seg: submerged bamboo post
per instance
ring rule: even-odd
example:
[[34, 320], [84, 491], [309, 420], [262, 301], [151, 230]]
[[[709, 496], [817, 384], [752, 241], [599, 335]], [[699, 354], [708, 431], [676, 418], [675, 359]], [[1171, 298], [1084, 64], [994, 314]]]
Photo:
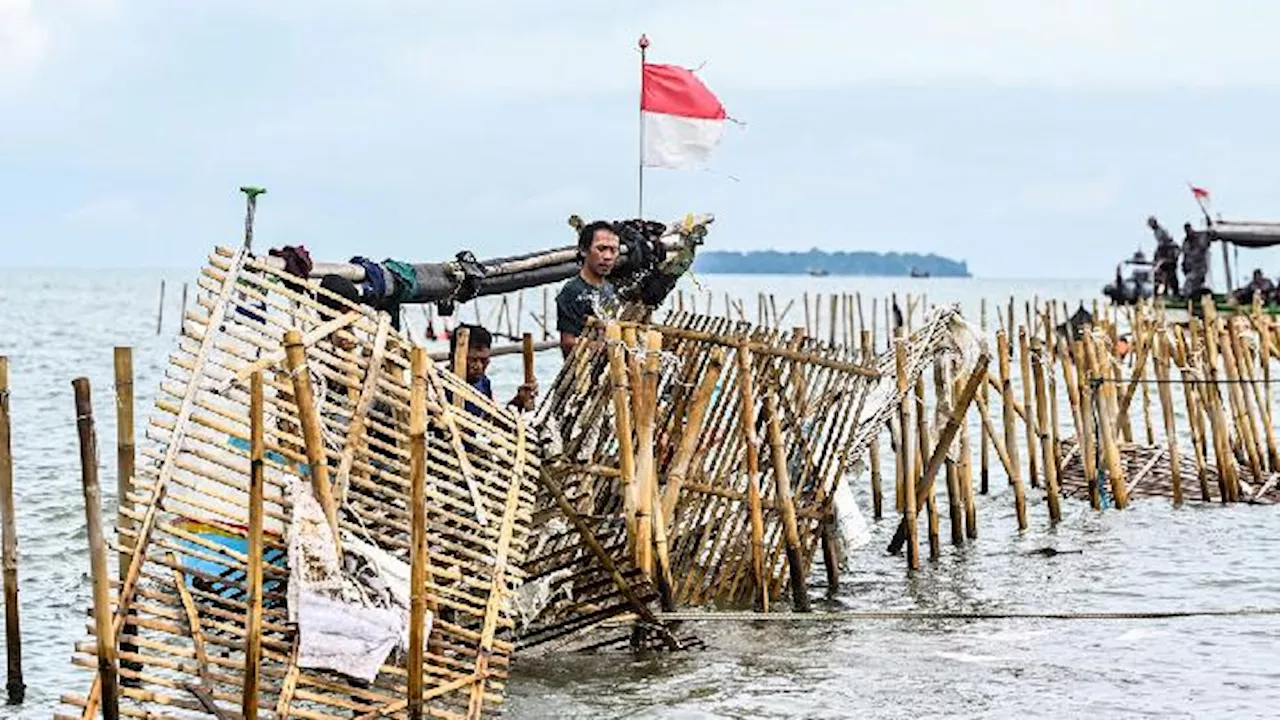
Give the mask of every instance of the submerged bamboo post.
[[410, 576], [409, 649], [407, 663], [407, 685], [409, 718], [419, 720], [423, 717], [423, 693], [424, 637], [427, 593], [426, 516], [426, 432], [427, 425], [426, 396], [428, 358], [424, 348], [415, 345], [411, 352], [411, 384], [409, 430], [410, 440]]
[[0, 513], [4, 513], [0, 525], [3, 529], [2, 549], [0, 553], [3, 565], [7, 667], [7, 696], [9, 704], [21, 704], [25, 698], [25, 687], [22, 665], [18, 571], [17, 537], [14, 499], [9, 390], [9, 362], [7, 357], [0, 356]]
[[[981, 424], [980, 429], [980, 466], [979, 475], [980, 485], [979, 492], [984, 495], [989, 494], [989, 465], [990, 461], [989, 452], [992, 439], [988, 432], [987, 424]], [[985, 297], [980, 300], [980, 328], [985, 338], [987, 330], [987, 301]], [[989, 406], [989, 400], [990, 396], [988, 388], [984, 386], [980, 391], [981, 404], [983, 408]]]
[[619, 477], [623, 499], [628, 541], [634, 551], [636, 535], [636, 508], [635, 485], [636, 472], [629, 400], [628, 374], [624, 355], [621, 328], [614, 322], [606, 326], [605, 335], [609, 356], [609, 370], [613, 391], [612, 398], [615, 420], [615, 429], [619, 446]]
[[[962, 546], [965, 539], [963, 501], [958, 464], [948, 457], [944, 459], [949, 517], [949, 526], [952, 545]], [[935, 397], [940, 413], [950, 416], [956, 413], [953, 403], [952, 386], [950, 379], [950, 359], [934, 362]], [[958, 426], [964, 425], [962, 420]]]
[[751, 543], [753, 575], [757, 592], [756, 610], [768, 613], [769, 590], [769, 580], [766, 574], [763, 541], [763, 515], [760, 491], [759, 452], [760, 440], [757, 432], [752, 367], [746, 340], [737, 346], [736, 357], [741, 405], [740, 409], [741, 429], [746, 445], [746, 469], [748, 480], [748, 498], [751, 528]]
[[329, 478], [329, 469], [321, 427], [321, 422], [316, 406], [301, 333], [293, 328], [285, 332], [286, 365], [291, 376], [293, 393], [303, 431], [313, 493], [323, 510], [332, 533], [338, 558], [343, 557], [336, 507]]
[[88, 540], [93, 586], [93, 599], [98, 672], [100, 680], [100, 700], [104, 720], [116, 720], [119, 716], [117, 650], [112, 624], [112, 612], [110, 602], [110, 582], [107, 565], [107, 550], [101, 522], [101, 495], [97, 467], [97, 450], [89, 380], [81, 376], [73, 381]]
[[[959, 426], [961, 460], [959, 469], [960, 473], [959, 481], [964, 507], [965, 536], [972, 541], [978, 537], [978, 525], [976, 504], [974, 494], [972, 471], [972, 459], [967, 418], [969, 408], [965, 408], [964, 412], [959, 413], [966, 419]], [[963, 395], [961, 383], [965, 378], [953, 377], [952, 406], [956, 407], [956, 401]], [[985, 381], [980, 387], [986, 387]]]
[[914, 516], [924, 507], [924, 496], [935, 481], [938, 472], [946, 458], [947, 451], [959, 430], [964, 423], [968, 408], [977, 395], [981, 385], [985, 384], [986, 371], [990, 360], [989, 356], [984, 352], [980, 357], [949, 413], [947, 421], [939, 433], [938, 441], [929, 457], [918, 486], [909, 486], [909, 492], [915, 497], [920, 498], [912, 507], [900, 524], [888, 549], [890, 553], [896, 553], [901, 550], [903, 543], [910, 543]]
[[[1051, 435], [1045, 430], [1049, 425], [1049, 411], [1046, 390], [1045, 370], [1042, 358], [1042, 350], [1037, 341], [1037, 347], [1033, 348], [1029, 354], [1034, 388], [1037, 421], [1040, 429], [1039, 437], [1042, 449], [1043, 466], [1046, 493], [1051, 524], [1055, 524], [1061, 520], [1061, 516], [1057, 469], [1054, 459]], [[1028, 416], [1031, 409], [1028, 405]]]
[[1037, 423], [1033, 404], [1034, 400], [1032, 376], [1027, 327], [1018, 327], [1018, 355], [1021, 376], [1023, 417], [1028, 460], [1028, 469], [1029, 483], [1032, 488], [1038, 488], [1040, 485], [1038, 472], [1039, 468], [1038, 460]]
[[998, 330], [997, 335], [997, 346], [1004, 430], [1004, 449], [1009, 461], [1008, 471], [1010, 476], [1009, 481], [1014, 488], [1016, 513], [1020, 532], [1027, 529], [1027, 510], [1025, 493], [1021, 479], [1017, 452], [1016, 425], [1016, 418], [1013, 406], [1013, 396], [1010, 366], [1010, 350], [1008, 336], [1004, 330]]
[[923, 496], [926, 509], [927, 528], [930, 560], [935, 562], [940, 556], [939, 519], [936, 500], [936, 494], [931, 483], [922, 493], [919, 488], [924, 474], [924, 466], [930, 455], [929, 440], [929, 426], [926, 409], [924, 376], [922, 372], [917, 378], [915, 387], [916, 451], [912, 468], [911, 483], [917, 484], [917, 499]]
[[[883, 516], [883, 500], [882, 477], [880, 463], [879, 431], [872, 438], [868, 447], [870, 470], [870, 477], [874, 520], [879, 521]], [[875, 357], [874, 348], [874, 342], [870, 331], [864, 327], [861, 332], [862, 355], [867, 366], [873, 366]]]
[[1158, 385], [1157, 391], [1163, 419], [1165, 438], [1169, 453], [1174, 507], [1182, 506], [1183, 501], [1183, 490], [1181, 476], [1180, 458], [1174, 417], [1172, 396], [1169, 386], [1169, 374], [1168, 370], [1169, 358], [1168, 342], [1164, 329], [1158, 331], [1155, 340], [1156, 348], [1155, 373]]
[[165, 286], [165, 280], [161, 278], [160, 289], [157, 318], [157, 323], [156, 334], [160, 336], [162, 329], [163, 314], [164, 308]]
[[656, 493], [656, 466], [654, 442], [654, 416], [656, 409], [654, 405], [658, 376], [662, 335], [651, 330], [645, 334], [645, 357], [640, 382], [633, 382], [632, 393], [632, 407], [636, 409], [636, 425], [637, 447], [635, 471], [636, 519], [637, 528], [635, 557], [637, 566], [650, 578], [654, 578], [653, 500]]
[[[133, 531], [133, 525], [129, 512], [132, 508], [129, 497], [135, 472], [135, 447], [133, 374], [132, 351], [130, 347], [115, 347], [114, 352], [117, 452], [117, 535], [122, 547], [126, 544], [122, 535]], [[129, 553], [122, 550], [118, 555], [118, 578], [122, 583], [127, 575], [131, 557]], [[137, 649], [132, 643], [121, 641], [121, 653], [136, 653]], [[121, 660], [122, 667], [132, 670], [141, 670], [142, 666], [138, 662]], [[123, 635], [134, 635], [137, 629], [131, 624], [125, 624]]]
[[1097, 412], [1097, 426], [1101, 439], [1101, 446], [1105, 461], [1113, 498], [1117, 509], [1124, 509], [1127, 505], [1127, 488], [1122, 461], [1119, 453], [1117, 435], [1114, 419], [1120, 416], [1115, 407], [1114, 383], [1108, 382], [1106, 377], [1102, 374], [1109, 365], [1109, 356], [1105, 357], [1092, 338], [1086, 342], [1086, 348], [1094, 374], [1091, 383], [1094, 389], [1094, 405]]
[[247, 581], [249, 587], [246, 625], [244, 680], [241, 707], [244, 720], [256, 720], [258, 713], [263, 607], [263, 556], [264, 552], [263, 533], [264, 472], [265, 452], [263, 379], [261, 371], [255, 371], [250, 378], [250, 474]]
[[903, 503], [902, 510], [904, 517], [902, 521], [907, 549], [907, 563], [910, 570], [919, 569], [919, 552], [917, 536], [917, 515], [918, 511], [915, 486], [908, 474], [911, 461], [911, 452], [908, 391], [909, 381], [906, 364], [906, 342], [899, 327], [894, 343], [897, 391], [902, 400], [899, 406], [898, 411], [897, 474], [902, 491]]
[[786, 556], [788, 565], [794, 610], [798, 612], [810, 612], [810, 605], [803, 556], [792, 493], [786, 453], [784, 449], [779, 414], [775, 397], [772, 392], [765, 392], [764, 399], [769, 432], [770, 459], [775, 481], [776, 501], [783, 523]]

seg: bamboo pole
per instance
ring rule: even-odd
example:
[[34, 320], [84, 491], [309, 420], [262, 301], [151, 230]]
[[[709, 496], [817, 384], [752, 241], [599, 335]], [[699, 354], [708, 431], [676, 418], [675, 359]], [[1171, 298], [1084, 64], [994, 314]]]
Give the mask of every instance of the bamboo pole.
[[338, 558], [343, 557], [336, 507], [329, 479], [329, 467], [322, 435], [321, 422], [315, 403], [305, 349], [302, 343], [302, 334], [292, 329], [285, 332], [286, 364], [292, 379], [292, 388], [304, 436], [313, 493], [323, 510], [332, 533]]
[[739, 382], [741, 430], [746, 446], [746, 470], [748, 481], [748, 499], [751, 529], [752, 566], [756, 590], [756, 610], [762, 612], [768, 612], [769, 592], [769, 582], [766, 576], [763, 537], [764, 532], [760, 490], [759, 453], [760, 440], [757, 432], [752, 367], [748, 349], [745, 342], [735, 351]]
[[[870, 468], [870, 477], [874, 520], [879, 521], [883, 516], [883, 500], [882, 477], [880, 463], [879, 431], [872, 437], [868, 448]], [[870, 331], [864, 327], [861, 332], [861, 340], [863, 360], [869, 367], [874, 361], [875, 356], [873, 338]]]
[[903, 504], [901, 510], [904, 515], [902, 523], [905, 533], [908, 569], [915, 570], [919, 568], [919, 552], [917, 536], [917, 516], [918, 510], [914, 483], [910, 482], [908, 474], [911, 461], [911, 452], [909, 414], [909, 407], [906, 395], [909, 387], [906, 363], [906, 343], [901, 328], [897, 328], [894, 346], [898, 395], [904, 399], [898, 406], [898, 421], [899, 435], [897, 443], [897, 475], [902, 491]]
[[[945, 471], [951, 541], [954, 546], [962, 546], [965, 540], [963, 498], [960, 483], [958, 464], [947, 457], [945, 461]], [[955, 399], [952, 393], [952, 383], [949, 378], [951, 359], [936, 361], [934, 373], [935, 385], [935, 397], [940, 413], [950, 416], [957, 413], [953, 405]], [[963, 417], [958, 425], [962, 427], [964, 423]]]
[[101, 520], [101, 495], [97, 467], [97, 449], [89, 381], [82, 377], [73, 381], [87, 530], [93, 587], [94, 613], [101, 709], [105, 720], [117, 720], [119, 713], [118, 701], [119, 697], [116, 638], [112, 628], [110, 596], [110, 582], [107, 565], [107, 547], [104, 539]]
[[1051, 524], [1055, 524], [1061, 520], [1061, 514], [1057, 471], [1052, 444], [1051, 435], [1044, 430], [1049, 426], [1049, 411], [1046, 390], [1045, 370], [1042, 358], [1043, 350], [1038, 346], [1031, 349], [1030, 357], [1031, 370], [1033, 377], [1037, 421], [1041, 431], [1039, 437], [1042, 449], [1043, 466], [1046, 493]]
[[161, 334], [162, 328], [164, 305], [165, 289], [165, 280], [161, 278], [157, 318], [156, 332], [157, 336]]
[[[960, 479], [960, 485], [964, 506], [965, 534], [968, 539], [975, 540], [978, 536], [978, 523], [972, 473], [972, 454], [970, 444], [967, 416], [968, 412], [967, 407], [962, 414], [966, 419], [961, 423], [959, 430], [961, 448]], [[956, 376], [953, 380], [954, 389], [952, 393], [953, 405], [962, 395], [962, 378]], [[985, 387], [986, 383], [981, 383], [981, 387]]]
[[[912, 469], [912, 482], [919, 488], [924, 472], [924, 466], [930, 454], [929, 441], [929, 431], [925, 399], [925, 388], [923, 372], [917, 378], [915, 389], [915, 410], [917, 447]], [[929, 550], [930, 561], [936, 561], [940, 556], [939, 520], [935, 492], [932, 484], [922, 492], [917, 491], [917, 498], [923, 497], [925, 501]]]
[[681, 490], [687, 478], [689, 468], [702, 437], [702, 430], [711, 397], [719, 380], [724, 364], [724, 350], [719, 347], [713, 347], [710, 352], [706, 369], [700, 382], [696, 388], [679, 445], [673, 459], [668, 467], [665, 492], [662, 504], [664, 518], [669, 526], [676, 522], [675, 513]]
[[[1016, 435], [1016, 419], [1013, 407], [1013, 396], [1010, 366], [1010, 350], [1008, 336], [1004, 330], [999, 330], [997, 334], [998, 362], [1000, 378], [1004, 432], [1004, 449], [1009, 461], [1009, 482], [1014, 487], [1016, 513], [1020, 532], [1027, 529], [1027, 509], [1025, 493], [1020, 475]], [[1012, 303], [1010, 307], [1012, 317]]]
[[654, 573], [653, 500], [656, 493], [656, 466], [654, 442], [654, 426], [655, 402], [662, 338], [660, 333], [650, 331], [645, 333], [645, 353], [642, 373], [639, 378], [633, 377], [632, 398], [632, 407], [636, 409], [636, 426], [637, 446], [635, 472], [636, 519], [637, 529], [635, 554], [636, 564], [648, 577], [657, 579]]
[[618, 441], [620, 480], [623, 499], [628, 541], [634, 553], [637, 529], [636, 524], [636, 498], [635, 493], [636, 471], [631, 422], [628, 374], [624, 357], [621, 328], [616, 323], [610, 323], [606, 326], [605, 335], [609, 356], [609, 370], [613, 391], [613, 407], [615, 419], [615, 430]]
[[[132, 351], [130, 347], [115, 347], [114, 352], [114, 364], [116, 404], [117, 466], [117, 515], [116, 524], [118, 540], [125, 534], [131, 534], [134, 528], [129, 511], [133, 509], [130, 498], [135, 470], [134, 389]], [[131, 558], [129, 552], [121, 551], [118, 555], [118, 579], [123, 582], [127, 574]], [[123, 660], [120, 666], [131, 671], [140, 671], [143, 667], [135, 661]], [[123, 654], [136, 653], [137, 649], [133, 644], [122, 641], [120, 648]], [[132, 635], [137, 631], [133, 625], [125, 625], [124, 635]]]
[[1038, 455], [1039, 445], [1037, 441], [1038, 430], [1036, 418], [1033, 414], [1034, 396], [1027, 327], [1018, 327], [1018, 357], [1020, 366], [1023, 415], [1028, 461], [1028, 474], [1030, 487], [1036, 488], [1040, 487]]
[[415, 346], [411, 352], [411, 387], [409, 429], [411, 441], [410, 455], [410, 588], [409, 649], [407, 663], [408, 678], [407, 683], [409, 718], [419, 720], [423, 717], [423, 689], [424, 642], [427, 592], [426, 515], [426, 430], [427, 426], [426, 399], [428, 361], [423, 347]]
[[1097, 414], [1095, 407], [1096, 395], [1092, 372], [1085, 346], [1086, 340], [1082, 338], [1073, 343], [1076, 391], [1081, 430], [1078, 439], [1092, 508], [1096, 511], [1101, 509], [1101, 490], [1098, 473], [1099, 469], [1095, 419]]
[[909, 487], [910, 494], [920, 499], [912, 506], [915, 510], [907, 513], [905, 518], [900, 523], [888, 549], [891, 554], [895, 554], [901, 550], [903, 544], [907, 542], [910, 553], [913, 518], [924, 506], [924, 498], [930, 486], [934, 484], [938, 472], [946, 459], [946, 453], [960, 428], [964, 424], [968, 407], [973, 402], [985, 380], [986, 371], [990, 361], [989, 355], [984, 352], [979, 358], [976, 366], [966, 381], [949, 414], [949, 418], [939, 433], [938, 441], [931, 453], [918, 485]]
[[1098, 417], [1097, 424], [1101, 440], [1101, 446], [1106, 464], [1113, 497], [1117, 509], [1124, 509], [1127, 505], [1127, 488], [1124, 471], [1119, 452], [1114, 418], [1120, 417], [1114, 406], [1114, 383], [1107, 382], [1103, 374], [1103, 368], [1110, 364], [1091, 338], [1086, 343], [1086, 347], [1094, 373], [1092, 384], [1095, 389], [1095, 405]]
[[1190, 366], [1187, 359], [1189, 354], [1186, 347], [1185, 335], [1175, 327], [1174, 343], [1172, 344], [1173, 360], [1177, 364], [1182, 381], [1183, 394], [1192, 436], [1191, 444], [1197, 467], [1197, 478], [1202, 501], [1207, 503], [1211, 501], [1207, 475], [1205, 430], [1201, 410], [1197, 402], [1197, 394], [1192, 383], [1188, 381], [1194, 378], [1194, 371]]
[[791, 486], [792, 481], [789, 475], [787, 457], [784, 448], [777, 402], [772, 391], [764, 394], [765, 411], [767, 415], [771, 464], [775, 482], [776, 504], [782, 517], [793, 603], [793, 609], [797, 612], [809, 612], [810, 608], [803, 556]]
[[2, 549], [0, 549], [3, 565], [7, 667], [7, 696], [9, 704], [21, 704], [25, 698], [25, 684], [23, 675], [20, 622], [16, 517], [14, 500], [10, 410], [9, 359], [0, 355], [0, 513], [4, 513], [0, 523], [3, 529]]
[[[992, 439], [988, 432], [987, 424], [980, 424], [980, 466], [979, 475], [980, 485], [979, 492], [984, 495], [989, 494], [990, 461], [989, 452]], [[980, 327], [984, 338], [987, 332], [987, 301], [985, 297], [980, 301]], [[989, 404], [989, 389], [984, 386], [980, 391], [981, 407], [986, 408]]]
[[264, 475], [265, 452], [263, 380], [261, 370], [251, 375], [250, 392], [251, 397], [250, 408], [250, 474], [247, 581], [249, 585], [249, 601], [246, 622], [244, 680], [241, 707], [244, 720], [257, 720], [258, 706], [263, 610], [263, 556], [264, 552], [263, 531]]
[[1169, 386], [1169, 374], [1168, 370], [1169, 358], [1168, 340], [1164, 330], [1160, 330], [1155, 337], [1156, 350], [1155, 371], [1158, 384], [1158, 396], [1161, 408], [1166, 443], [1169, 454], [1174, 507], [1180, 507], [1183, 502], [1183, 490], [1181, 477], [1180, 456], [1174, 417], [1172, 396]]

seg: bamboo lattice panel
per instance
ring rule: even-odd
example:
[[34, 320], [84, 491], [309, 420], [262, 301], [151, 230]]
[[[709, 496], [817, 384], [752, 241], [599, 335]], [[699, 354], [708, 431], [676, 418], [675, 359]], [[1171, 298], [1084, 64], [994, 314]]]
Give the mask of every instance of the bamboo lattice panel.
[[[169, 364], [136, 479], [130, 528], [119, 528], [124, 549], [137, 548], [118, 606], [128, 609], [127, 623], [116, 615], [122, 665], [122, 713], [130, 717], [209, 716], [208, 702], [238, 716], [244, 672], [249, 455], [248, 375], [255, 368], [263, 370], [266, 398], [265, 575], [260, 706], [263, 713], [311, 718], [404, 715], [407, 679], [403, 654], [395, 651], [368, 684], [331, 671], [297, 668], [297, 630], [287, 615], [286, 539], [291, 508], [288, 487], [311, 479], [293, 383], [281, 341], [290, 328], [303, 333], [306, 369], [313, 388], [343, 536], [362, 539], [407, 564], [409, 560], [409, 353], [384, 314], [349, 304], [308, 281], [282, 275], [240, 251], [218, 250], [202, 270], [196, 307], [184, 319], [182, 333]], [[520, 584], [540, 463], [527, 447], [523, 420], [485, 400], [454, 375], [430, 366], [427, 371], [426, 493], [429, 570], [427, 605], [433, 611], [424, 670], [428, 713], [441, 718], [493, 713], [501, 707], [512, 645], [511, 592]], [[64, 695], [70, 713], [84, 714], [99, 692], [96, 677], [88, 695]], [[78, 644], [75, 665], [95, 667], [93, 640]], [[454, 405], [463, 399], [480, 409], [469, 413]]]
[[[758, 476], [764, 516], [764, 541], [770, 597], [778, 598], [787, 582], [783, 528], [777, 501], [775, 462], [784, 462], [795, 506], [806, 574], [830, 511], [831, 493], [903, 397], [893, 386], [893, 354], [877, 357], [871, 378], [845, 348], [719, 318], [674, 313], [663, 325], [635, 325], [638, 331], [655, 330], [662, 335], [662, 358], [657, 384], [653, 445], [658, 482], [655, 509], [663, 506], [674, 604], [741, 604], [753, 596], [751, 536], [748, 501], [747, 435], [742, 431], [743, 375], [737, 354], [744, 352], [756, 424], [751, 439], [758, 447]], [[544, 461], [544, 469], [561, 482], [577, 513], [607, 527], [615, 559], [631, 568], [622, 522], [626, 504], [619, 480], [618, 418], [609, 373], [609, 344], [597, 344], [564, 366], [540, 412], [561, 446]], [[910, 373], [917, 378], [947, 334], [946, 318], [917, 332], [910, 340]], [[633, 409], [645, 354], [624, 341]], [[551, 552], [533, 553], [531, 564], [544, 577], [563, 564]], [[779, 421], [781, 457], [774, 459], [768, 424], [770, 407], [776, 407]], [[538, 512], [557, 517], [555, 505], [543, 494]], [[575, 596], [584, 583], [599, 587], [602, 579], [593, 575], [570, 590]], [[545, 623], [569, 622], [575, 617], [570, 609]]]

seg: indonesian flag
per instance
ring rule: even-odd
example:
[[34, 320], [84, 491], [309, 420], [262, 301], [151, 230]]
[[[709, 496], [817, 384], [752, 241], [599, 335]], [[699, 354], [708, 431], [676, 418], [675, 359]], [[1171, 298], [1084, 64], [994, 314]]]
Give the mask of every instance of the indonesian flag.
[[1189, 186], [1194, 198], [1207, 217], [1209, 212], [1208, 208], [1210, 203], [1210, 194], [1208, 190], [1195, 186], [1189, 184]]
[[688, 69], [671, 65], [644, 63], [642, 77], [641, 109], [643, 137], [642, 164], [647, 167], [678, 169], [700, 169], [705, 166], [712, 150], [719, 143], [727, 113], [715, 95]]

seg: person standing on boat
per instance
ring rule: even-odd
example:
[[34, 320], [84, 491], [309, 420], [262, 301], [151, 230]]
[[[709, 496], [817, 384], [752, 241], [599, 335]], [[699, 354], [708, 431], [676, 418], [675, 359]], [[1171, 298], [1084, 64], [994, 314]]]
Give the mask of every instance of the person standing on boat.
[[1184, 223], [1184, 230], [1185, 235], [1182, 247], [1182, 269], [1185, 279], [1183, 290], [1184, 297], [1195, 298], [1205, 291], [1204, 284], [1208, 268], [1208, 253], [1210, 240], [1207, 232], [1198, 232], [1193, 229], [1190, 223]]
[[579, 233], [578, 250], [582, 265], [579, 274], [565, 284], [556, 296], [557, 323], [562, 353], [566, 359], [583, 333], [589, 316], [610, 316], [616, 313], [619, 303], [616, 290], [607, 278], [612, 271], [620, 255], [620, 241], [612, 226], [607, 222], [597, 221], [582, 227]]
[[1157, 294], [1175, 296], [1179, 294], [1179, 285], [1177, 271], [1177, 263], [1180, 252], [1179, 246], [1165, 230], [1157, 225], [1155, 232], [1157, 246], [1154, 255], [1154, 273], [1157, 286]]

